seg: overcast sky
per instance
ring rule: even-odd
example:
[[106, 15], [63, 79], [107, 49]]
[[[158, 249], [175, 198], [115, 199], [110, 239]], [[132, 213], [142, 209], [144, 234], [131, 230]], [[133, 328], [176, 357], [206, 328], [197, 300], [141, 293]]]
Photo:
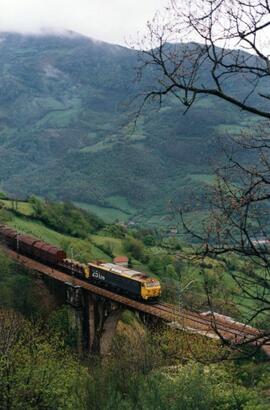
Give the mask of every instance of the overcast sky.
[[52, 29], [56, 30], [69, 29], [89, 36], [97, 39], [125, 45], [131, 38], [136, 39], [138, 31], [142, 34], [145, 27], [147, 20], [150, 20], [158, 9], [161, 10], [168, 4], [168, 0], [0, 0], [0, 31], [38, 32]]

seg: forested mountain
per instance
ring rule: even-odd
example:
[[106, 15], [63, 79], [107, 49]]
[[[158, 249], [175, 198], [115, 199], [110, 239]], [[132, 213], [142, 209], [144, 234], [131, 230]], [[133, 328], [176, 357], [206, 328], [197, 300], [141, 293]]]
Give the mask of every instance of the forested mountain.
[[[165, 214], [170, 200], [180, 203], [189, 197], [192, 188], [199, 193], [211, 179], [209, 160], [220, 155], [218, 140], [233, 132], [239, 132], [240, 126], [248, 126], [247, 116], [231, 106], [208, 97], [204, 98], [190, 111], [184, 114], [176, 99], [168, 98], [160, 110], [154, 105], [146, 105], [135, 125], [135, 115], [140, 102], [134, 99], [144, 88], [146, 83], [136, 83], [137, 51], [91, 39], [69, 32], [62, 35], [49, 35], [39, 36], [1, 33], [0, 41], [0, 188], [21, 197], [34, 194], [49, 198], [70, 200], [83, 204], [90, 204], [121, 209], [128, 216], [137, 212], [149, 217], [154, 214]], [[148, 81], [152, 81], [155, 72], [148, 72]]]

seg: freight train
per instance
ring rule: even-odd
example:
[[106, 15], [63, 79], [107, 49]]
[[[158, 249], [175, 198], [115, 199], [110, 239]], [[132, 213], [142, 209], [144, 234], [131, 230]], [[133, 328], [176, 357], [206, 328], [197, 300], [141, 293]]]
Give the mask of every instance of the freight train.
[[71, 275], [87, 281], [96, 285], [107, 288], [115, 292], [120, 293], [139, 300], [148, 301], [154, 301], [158, 299], [161, 294], [161, 286], [158, 280], [143, 273], [121, 266], [112, 263], [94, 262], [86, 264], [81, 263], [72, 259], [67, 258], [66, 252], [35, 237], [28, 235], [22, 234], [11, 228], [6, 225], [0, 225], [0, 239], [5, 242], [7, 246], [21, 254], [63, 271]]

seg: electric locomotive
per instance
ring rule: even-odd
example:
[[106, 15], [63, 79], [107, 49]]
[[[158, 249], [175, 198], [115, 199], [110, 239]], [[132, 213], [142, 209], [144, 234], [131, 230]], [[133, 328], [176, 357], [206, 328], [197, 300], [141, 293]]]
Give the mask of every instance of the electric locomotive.
[[110, 287], [116, 291], [144, 300], [155, 300], [161, 295], [161, 289], [160, 282], [156, 279], [138, 271], [111, 263], [88, 263], [89, 270], [89, 274], [92, 282], [94, 282], [102, 286]]

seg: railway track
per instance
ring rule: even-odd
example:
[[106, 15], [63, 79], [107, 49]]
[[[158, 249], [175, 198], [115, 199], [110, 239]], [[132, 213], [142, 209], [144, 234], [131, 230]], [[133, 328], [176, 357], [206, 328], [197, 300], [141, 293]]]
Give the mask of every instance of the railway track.
[[208, 317], [200, 313], [189, 311], [164, 302], [160, 302], [153, 305], [134, 300], [122, 295], [117, 294], [107, 289], [96, 286], [85, 281], [71, 276], [63, 272], [50, 267], [25, 256], [19, 254], [8, 248], [3, 248], [7, 254], [18, 262], [33, 270], [44, 274], [64, 283], [70, 282], [88, 291], [112, 300], [130, 308], [140, 311], [174, 324], [183, 330], [194, 333], [201, 334], [209, 338], [218, 339], [221, 337], [235, 344], [248, 344], [259, 345], [266, 354], [270, 357], [270, 342], [264, 344], [265, 336], [262, 331], [240, 323], [222, 320], [218, 317]]
[[202, 313], [195, 312], [184, 310], [186, 309], [179, 308], [175, 305], [170, 304], [166, 303], [160, 303], [159, 308], [163, 310], [174, 312], [180, 316], [183, 317], [191, 318], [199, 323], [206, 323], [213, 324], [213, 321], [217, 325], [226, 327], [227, 329], [229, 325], [230, 331], [240, 332], [250, 336], [255, 337], [263, 333], [257, 329], [251, 327], [251, 326], [236, 322], [232, 321], [229, 323], [214, 316], [216, 313], [211, 314], [209, 318]]
[[263, 333], [257, 329], [251, 327], [244, 324], [238, 323], [227, 322], [223, 320], [216, 318], [213, 314], [211, 317], [207, 317], [200, 313], [188, 311], [166, 303], [160, 303], [157, 307], [161, 310], [175, 314], [175, 318], [181, 321], [186, 320], [191, 321], [206, 330], [211, 331], [211, 330], [222, 336], [225, 334], [231, 338], [238, 338], [238, 343], [241, 338], [244, 343], [245, 339], [248, 342], [252, 341], [261, 337], [263, 337]]

